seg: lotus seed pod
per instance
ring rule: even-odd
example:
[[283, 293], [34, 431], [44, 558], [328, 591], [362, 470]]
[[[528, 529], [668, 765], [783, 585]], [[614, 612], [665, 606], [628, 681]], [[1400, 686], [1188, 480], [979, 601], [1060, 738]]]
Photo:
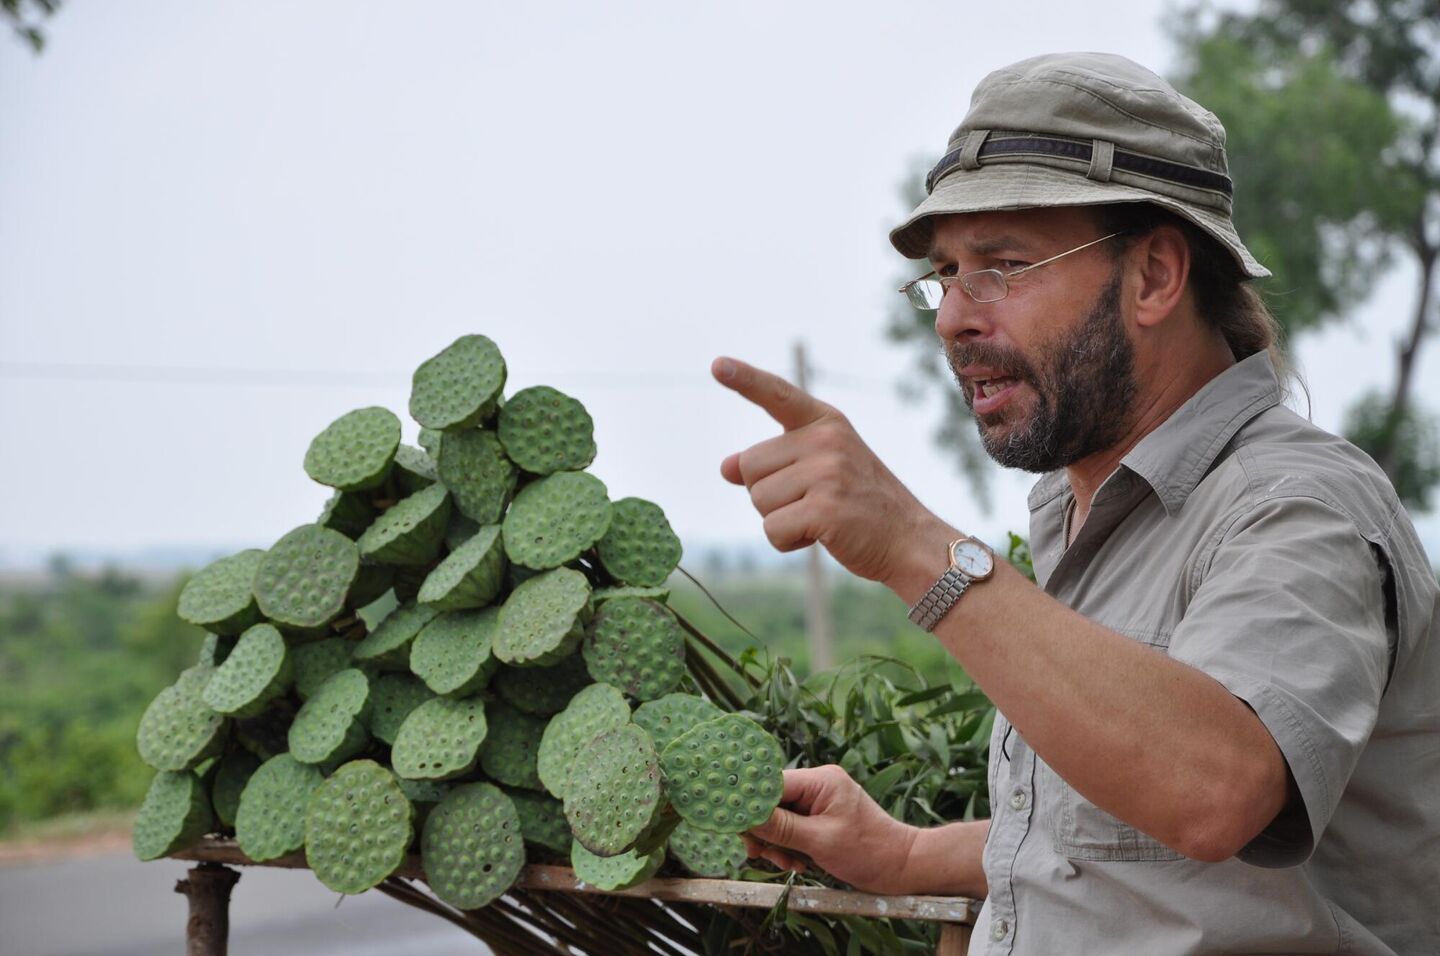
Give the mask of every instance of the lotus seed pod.
[[585, 639], [582, 652], [589, 671], [596, 681], [612, 684], [641, 701], [654, 700], [674, 690], [686, 674], [684, 635], [673, 613], [663, 604], [640, 598], [620, 598], [606, 602], [596, 613]]
[[363, 624], [367, 634], [373, 630], [402, 603], [395, 595], [393, 589], [387, 591], [375, 600], [355, 610], [355, 615]]
[[311, 795], [324, 779], [320, 768], [297, 761], [289, 753], [281, 753], [265, 761], [251, 776], [241, 793], [235, 819], [236, 841], [247, 857], [259, 863], [299, 851], [304, 843], [306, 813]]
[[333, 891], [355, 895], [375, 886], [400, 868], [413, 838], [414, 809], [391, 772], [370, 759], [347, 762], [312, 793], [306, 817], [305, 838], [306, 860], [318, 879]]
[[255, 755], [245, 749], [232, 749], [219, 760], [211, 790], [211, 802], [217, 820], [226, 827], [234, 827], [240, 797], [249, 779], [263, 762]]
[[596, 736], [581, 748], [566, 786], [564, 810], [575, 837], [585, 848], [599, 856], [615, 856], [631, 848], [639, 837], [650, 827], [662, 797], [659, 765], [653, 742], [644, 730], [633, 724], [627, 724]]
[[400, 727], [412, 711], [421, 704], [433, 698], [435, 694], [419, 679], [410, 674], [383, 674], [373, 682], [371, 692], [371, 711], [368, 727], [373, 737], [389, 745], [393, 745]]
[[286, 644], [280, 632], [273, 625], [261, 623], [245, 631], [224, 663], [217, 668], [204, 687], [202, 699], [211, 710], [227, 716], [250, 717], [258, 715], [277, 697], [286, 692], [293, 682], [293, 669]]
[[211, 667], [217, 667], [222, 664], [233, 648], [237, 638], [208, 633], [205, 638], [196, 664]]
[[344, 608], [349, 591], [359, 571], [359, 553], [354, 543], [339, 533], [317, 525], [303, 525], [282, 537], [263, 558], [255, 579], [255, 592], [261, 611], [274, 624], [301, 629], [321, 628], [336, 618]]
[[504, 518], [503, 535], [506, 552], [511, 561], [535, 569], [556, 568], [574, 560], [600, 540], [610, 526], [612, 513], [605, 486], [598, 478], [583, 472], [562, 472], [537, 480], [519, 491]]
[[598, 588], [593, 593], [593, 601], [597, 609], [604, 602], [612, 599], [632, 597], [649, 599], [663, 604], [668, 602], [671, 592], [669, 588], [656, 587], [616, 586], [618, 587]]
[[691, 694], [673, 693], [642, 704], [634, 711], [633, 722], [645, 729], [651, 736], [659, 752], [663, 753], [672, 741], [699, 724], [724, 715], [724, 711], [709, 701]]
[[766, 822], [779, 802], [783, 787], [784, 756], [778, 743], [761, 725], [739, 714], [728, 714], [692, 728], [670, 743], [660, 756], [666, 792], [676, 811], [693, 826], [716, 832], [740, 833]]
[[413, 642], [410, 658], [411, 669], [434, 693], [455, 696], [465, 696], [486, 686], [498, 665], [492, 655], [492, 644], [497, 628], [499, 610], [494, 607], [479, 610], [447, 612], [438, 616], [423, 628]]
[[494, 654], [501, 662], [516, 666], [550, 666], [570, 655], [579, 644], [590, 616], [590, 585], [584, 574], [569, 568], [557, 568], [526, 581], [513, 591], [500, 610], [499, 632], [495, 640]]
[[359, 647], [355, 642], [339, 638], [329, 638], [297, 646], [290, 651], [293, 661], [295, 690], [302, 701], [308, 699], [322, 683], [335, 673], [350, 667], [353, 653]]
[[[358, 611], [378, 601], [388, 593], [393, 585], [395, 570], [391, 565], [362, 562], [345, 599], [344, 608], [349, 610]], [[331, 624], [338, 629], [344, 625], [344, 621], [335, 621]], [[321, 636], [327, 636], [329, 632], [322, 630]]]
[[399, 603], [412, 603], [416, 601], [420, 590], [431, 569], [427, 566], [402, 566], [394, 569], [393, 593]]
[[190, 770], [221, 750], [226, 720], [203, 702], [203, 689], [216, 669], [198, 664], [184, 671], [173, 685], [161, 691], [146, 709], [137, 732], [137, 749], [142, 760], [154, 769], [174, 771]]
[[614, 501], [611, 525], [597, 545], [597, 554], [602, 565], [616, 580], [631, 585], [657, 587], [663, 585], [678, 565], [682, 555], [682, 546], [660, 507], [647, 500], [631, 497]]
[[513, 803], [499, 788], [487, 783], [469, 783], [453, 788], [428, 816], [421, 839], [421, 857], [428, 884], [439, 898], [452, 905], [465, 910], [483, 907], [504, 894], [516, 881], [525, 861], [521, 823]]
[[192, 771], [161, 771], [153, 778], [135, 822], [132, 837], [134, 853], [139, 860], [148, 861], [166, 856], [199, 840], [214, 824], [210, 803], [201, 780]]
[[402, 444], [397, 450], [394, 462], [394, 474], [398, 487], [403, 495], [412, 495], [437, 483], [439, 479], [437, 463], [432, 456], [418, 448]]
[[491, 432], [474, 429], [448, 435], [441, 447], [438, 465], [441, 480], [453, 495], [455, 506], [463, 515], [483, 525], [499, 523], [517, 483], [518, 471], [505, 455], [497, 437]]
[[545, 573], [545, 569], [531, 569], [514, 563], [507, 565], [506, 576], [506, 581], [508, 589], [513, 590], [525, 582]]
[[294, 708], [286, 698], [281, 698], [269, 709], [254, 718], [238, 719], [233, 721], [233, 734], [235, 739], [243, 748], [264, 761], [288, 750], [288, 731], [295, 715]]
[[326, 503], [316, 523], [322, 526], [340, 533], [353, 540], [358, 538], [370, 526], [377, 514], [377, 509], [373, 506], [369, 495], [361, 493], [351, 493], [336, 491]]
[[630, 852], [608, 857], [601, 857], [591, 853], [577, 839], [572, 846], [571, 863], [577, 877], [584, 882], [604, 891], [616, 891], [630, 888], [651, 878], [663, 863], [665, 854], [662, 847], [645, 856]]
[[592, 682], [581, 656], [577, 653], [564, 658], [560, 663], [547, 667], [501, 667], [492, 682], [501, 697], [512, 706], [526, 713], [546, 716], [558, 713], [563, 710], [576, 693]]
[[740, 835], [732, 833], [717, 833], [700, 829], [682, 821], [669, 837], [669, 850], [679, 863], [695, 876], [702, 877], [735, 879], [747, 862], [748, 856], [744, 842]]
[[306, 473], [316, 482], [344, 491], [358, 491], [377, 487], [383, 483], [388, 474], [400, 443], [401, 427], [399, 419], [389, 410], [378, 407], [368, 407], [347, 413], [333, 422], [312, 441], [305, 456], [304, 465]]
[[593, 420], [580, 402], [552, 388], [535, 386], [517, 391], [499, 414], [497, 432], [509, 458], [527, 472], [544, 475], [560, 471], [577, 471], [585, 468], [594, 460], [596, 449], [593, 434]]
[[425, 565], [438, 558], [448, 524], [451, 508], [449, 493], [442, 485], [434, 484], [400, 501], [380, 515], [356, 543], [363, 559], [393, 565]]
[[353, 647], [353, 659], [357, 662], [387, 670], [408, 670], [410, 653], [413, 641], [423, 627], [430, 623], [439, 614], [437, 610], [408, 602], [398, 606], [368, 635]]
[[414, 373], [409, 408], [411, 416], [425, 428], [450, 431], [469, 428], [480, 423], [492, 410], [502, 391], [506, 378], [505, 363], [496, 344], [483, 335], [467, 335], [460, 338], [436, 355], [424, 362]]
[[544, 730], [537, 758], [537, 772], [544, 786], [552, 794], [563, 799], [581, 748], [601, 733], [625, 725], [630, 719], [630, 708], [623, 695], [618, 689], [606, 684], [593, 684], [578, 692], [563, 711], [551, 719]]
[[489, 778], [506, 786], [539, 790], [544, 789], [537, 772], [538, 749], [547, 723], [546, 719], [525, 714], [502, 702], [494, 702], [487, 709], [487, 736], [481, 751], [481, 768]]
[[178, 601], [178, 615], [184, 620], [218, 634], [237, 635], [262, 619], [253, 592], [253, 583], [264, 552], [253, 548], [215, 561], [191, 577], [181, 592]]
[[480, 530], [482, 526], [458, 511], [458, 509], [452, 509], [451, 519], [446, 534], [445, 543], [448, 550], [452, 552], [457, 550]]
[[396, 774], [411, 779], [445, 780], [461, 776], [474, 768], [487, 731], [483, 702], [479, 698], [458, 699], [437, 697], [416, 707], [401, 724], [390, 756]]
[[502, 587], [504, 580], [505, 557], [500, 525], [490, 525], [482, 528], [456, 549], [431, 571], [418, 595], [418, 603], [440, 610], [449, 611], [483, 607], [491, 603]]
[[573, 839], [560, 801], [547, 794], [530, 790], [516, 789], [507, 789], [506, 793], [510, 797], [519, 817], [525, 842], [561, 854], [568, 860]]
[[421, 428], [418, 437], [418, 442], [422, 449], [434, 460], [438, 462], [440, 445], [444, 433], [437, 429]]
[[370, 740], [363, 723], [368, 716], [370, 685], [369, 677], [359, 669], [349, 668], [338, 672], [327, 679], [302, 706], [291, 725], [288, 738], [291, 756], [303, 763], [322, 764], [340, 761], [359, 752]]

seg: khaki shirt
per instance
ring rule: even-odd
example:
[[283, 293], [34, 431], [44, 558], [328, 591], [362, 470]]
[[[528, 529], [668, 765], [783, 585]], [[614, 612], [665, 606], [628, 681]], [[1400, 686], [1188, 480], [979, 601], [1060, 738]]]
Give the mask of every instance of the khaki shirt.
[[1218, 864], [1191, 860], [1098, 808], [1072, 790], [998, 714], [988, 765], [993, 817], [983, 860], [989, 889], [972, 944], [974, 955], [1255, 953], [1440, 954], [1440, 624], [1435, 573], [1386, 477], [1361, 451], [1282, 407], [1279, 382], [1263, 353], [1224, 371], [1137, 446], [1095, 494], [1091, 512], [1068, 549], [1063, 542], [1072, 494], [1063, 472], [1044, 477], [1030, 494], [1031, 529], [1036, 577], [1048, 593], [1100, 624], [1209, 674], [1255, 711], [1279, 745], [1302, 797], [1234, 858]]

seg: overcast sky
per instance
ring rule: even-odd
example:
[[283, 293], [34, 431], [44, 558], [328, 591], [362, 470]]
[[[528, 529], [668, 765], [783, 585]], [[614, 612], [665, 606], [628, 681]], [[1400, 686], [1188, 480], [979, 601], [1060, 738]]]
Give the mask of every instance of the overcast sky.
[[[70, 2], [47, 26], [50, 44], [38, 58], [10, 36], [0, 38], [0, 563], [70, 548], [127, 554], [153, 548], [261, 547], [314, 517], [327, 495], [300, 467], [309, 439], [345, 410], [380, 403], [404, 415], [413, 366], [468, 331], [490, 335], [509, 359], [511, 389], [547, 383], [579, 397], [595, 416], [600, 454], [593, 468], [614, 495], [655, 499], [690, 546], [764, 544], [748, 499], [718, 477], [720, 459], [774, 432], [764, 415], [709, 381], [708, 362], [722, 352], [788, 372], [793, 343], [803, 338], [821, 375], [815, 391], [844, 410], [896, 473], [950, 522], [992, 539], [1024, 526], [1027, 475], [1000, 476], [994, 513], [984, 516], [930, 437], [937, 408], [904, 404], [894, 388], [912, 359], [882, 335], [898, 267], [884, 235], [901, 212], [898, 183], [917, 157], [934, 160], [988, 70], [1043, 52], [1089, 48], [1124, 54], [1165, 73], [1174, 59], [1157, 2], [978, 5], [930, 3], [531, 4], [320, 2]], [[1392, 342], [1410, 316], [1410, 278], [1400, 270], [1350, 322], [1305, 342], [1299, 356], [1315, 395], [1314, 419], [1336, 429], [1345, 404], [1370, 385], [1390, 382]], [[1440, 407], [1435, 347], [1417, 373], [1425, 399]], [[1437, 522], [1426, 519], [1426, 541], [1437, 554]]]

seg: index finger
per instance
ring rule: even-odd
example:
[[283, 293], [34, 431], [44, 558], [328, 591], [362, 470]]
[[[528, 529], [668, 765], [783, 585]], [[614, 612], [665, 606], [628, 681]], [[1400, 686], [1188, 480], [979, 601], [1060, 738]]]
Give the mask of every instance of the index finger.
[[830, 411], [830, 407], [781, 377], [754, 367], [733, 358], [721, 357], [712, 362], [712, 374], [716, 380], [762, 408], [788, 432], [816, 421]]

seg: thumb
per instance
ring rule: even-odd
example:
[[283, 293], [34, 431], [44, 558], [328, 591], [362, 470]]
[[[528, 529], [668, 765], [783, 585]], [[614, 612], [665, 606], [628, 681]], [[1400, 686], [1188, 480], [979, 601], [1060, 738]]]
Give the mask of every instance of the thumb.
[[782, 808], [777, 808], [767, 822], [748, 831], [750, 835], [767, 843], [808, 852], [808, 848], [820, 842], [822, 823], [818, 818], [807, 816]]

